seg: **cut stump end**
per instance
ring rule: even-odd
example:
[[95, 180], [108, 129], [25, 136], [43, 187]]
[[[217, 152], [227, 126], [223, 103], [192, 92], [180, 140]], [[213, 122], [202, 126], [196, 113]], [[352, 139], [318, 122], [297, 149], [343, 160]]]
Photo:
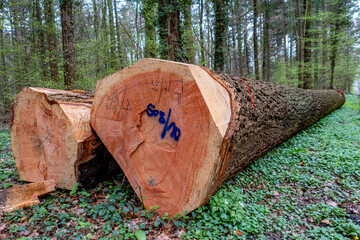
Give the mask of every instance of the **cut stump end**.
[[198, 66], [156, 59], [144, 59], [139, 61], [134, 65], [107, 77], [99, 82], [95, 94], [91, 122], [92, 126], [108, 149], [112, 154], [123, 170], [139, 198], [143, 200], [146, 208], [159, 206], [157, 211], [161, 214], [168, 212], [171, 217], [178, 213], [183, 214], [192, 210], [207, 199], [214, 184], [214, 173], [219, 170], [219, 154], [225, 134], [231, 119], [231, 102], [229, 92], [214, 78], [203, 69]]

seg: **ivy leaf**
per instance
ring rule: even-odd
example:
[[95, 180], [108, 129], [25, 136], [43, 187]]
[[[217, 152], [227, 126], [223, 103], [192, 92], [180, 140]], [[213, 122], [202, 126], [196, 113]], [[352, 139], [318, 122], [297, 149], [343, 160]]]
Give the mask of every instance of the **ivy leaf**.
[[144, 231], [138, 229], [138, 230], [135, 231], [135, 235], [138, 240], [146, 240], [146, 235]]

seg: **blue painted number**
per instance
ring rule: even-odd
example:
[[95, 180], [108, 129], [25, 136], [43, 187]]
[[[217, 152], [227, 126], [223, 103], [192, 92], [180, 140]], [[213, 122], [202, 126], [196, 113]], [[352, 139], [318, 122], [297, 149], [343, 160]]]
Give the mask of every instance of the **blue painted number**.
[[150, 103], [151, 104], [148, 104], [146, 112], [148, 116], [153, 117], [157, 117], [159, 114], [159, 123], [163, 124], [164, 126], [163, 130], [161, 134], [161, 138], [164, 139], [167, 132], [171, 130], [170, 137], [174, 139], [176, 141], [178, 141], [181, 134], [181, 132], [174, 122], [169, 123], [172, 109], [170, 107], [169, 112], [165, 120], [165, 113], [162, 111], [157, 110], [154, 105]]

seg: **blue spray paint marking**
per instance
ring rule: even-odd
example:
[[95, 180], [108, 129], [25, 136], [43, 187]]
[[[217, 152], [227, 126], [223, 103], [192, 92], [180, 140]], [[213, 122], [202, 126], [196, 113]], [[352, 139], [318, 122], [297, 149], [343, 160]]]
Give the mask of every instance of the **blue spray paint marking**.
[[178, 141], [181, 134], [181, 133], [180, 129], [176, 126], [174, 122], [169, 123], [172, 109], [170, 107], [166, 120], [165, 119], [165, 113], [162, 111], [156, 110], [154, 105], [150, 104], [148, 104], [146, 112], [148, 116], [152, 117], [156, 117], [160, 114], [158, 122], [164, 125], [164, 126], [163, 130], [161, 134], [161, 138], [164, 139], [167, 132], [171, 130], [170, 137], [174, 139], [176, 141]]

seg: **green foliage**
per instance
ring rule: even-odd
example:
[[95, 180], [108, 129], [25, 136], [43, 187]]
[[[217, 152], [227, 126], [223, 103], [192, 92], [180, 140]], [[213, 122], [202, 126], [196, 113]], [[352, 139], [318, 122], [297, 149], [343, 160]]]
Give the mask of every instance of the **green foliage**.
[[[105, 181], [96, 188], [87, 190], [76, 187], [71, 191], [58, 189], [47, 197], [41, 199], [41, 204], [27, 209], [1, 215], [1, 223], [5, 223], [5, 229], [0, 232], [10, 239], [25, 238], [36, 231], [35, 238], [88, 239], [92, 238], [109, 239], [142, 239], [151, 238], [168, 229], [172, 232], [182, 232], [181, 238], [188, 239], [355, 239], [360, 237], [359, 214], [355, 212], [360, 210], [360, 180], [359, 176], [360, 162], [360, 102], [357, 96], [347, 95], [347, 101], [343, 107], [327, 116], [311, 127], [293, 137], [258, 160], [236, 176], [222, 185], [217, 193], [211, 197], [208, 203], [183, 217], [170, 218], [166, 216], [160, 216], [156, 213], [157, 205], [146, 211], [129, 184], [122, 184], [123, 174], [118, 175], [111, 181]], [[5, 189], [19, 181], [10, 147], [9, 128], [1, 128], [0, 133], [0, 188]]]

